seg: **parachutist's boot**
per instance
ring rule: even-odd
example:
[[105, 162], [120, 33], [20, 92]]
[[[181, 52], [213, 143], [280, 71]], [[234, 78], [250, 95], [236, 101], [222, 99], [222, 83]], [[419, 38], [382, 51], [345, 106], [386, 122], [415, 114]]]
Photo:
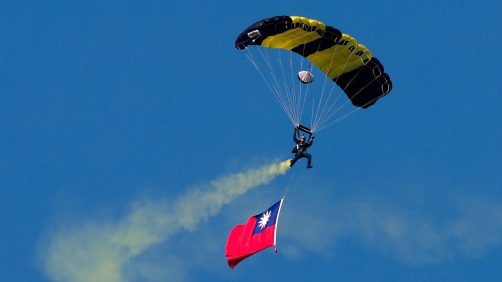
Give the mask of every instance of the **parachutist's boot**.
[[308, 164], [306, 168], [310, 169], [310, 168], [314, 167], [310, 164]]
[[295, 160], [290, 160], [290, 165], [288, 166], [292, 167], [293, 167], [293, 166], [295, 162]]

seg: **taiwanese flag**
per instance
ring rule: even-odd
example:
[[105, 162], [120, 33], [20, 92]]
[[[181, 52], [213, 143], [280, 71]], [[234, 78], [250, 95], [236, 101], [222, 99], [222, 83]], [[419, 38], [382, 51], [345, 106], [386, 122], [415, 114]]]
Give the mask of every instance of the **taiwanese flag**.
[[280, 200], [264, 212], [257, 215], [251, 216], [245, 224], [235, 226], [231, 231], [228, 238], [226, 246], [226, 255], [229, 266], [233, 268], [244, 259], [268, 247], [276, 245], [276, 232], [280, 210], [282, 205], [283, 199]]

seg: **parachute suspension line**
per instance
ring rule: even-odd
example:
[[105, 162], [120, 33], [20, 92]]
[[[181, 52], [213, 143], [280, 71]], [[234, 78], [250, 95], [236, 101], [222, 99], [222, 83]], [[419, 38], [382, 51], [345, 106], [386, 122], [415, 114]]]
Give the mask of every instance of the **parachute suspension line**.
[[279, 91], [278, 93], [278, 89], [274, 88], [266, 78], [253, 56], [252, 52], [251, 52], [250, 48], [247, 48], [245, 52], [246, 57], [248, 58], [251, 63], [255, 68], [269, 89], [274, 95], [281, 106], [288, 116], [291, 121], [293, 122], [293, 118], [288, 110], [286, 105], [283, 100], [282, 101]]
[[[349, 100], [345, 101], [340, 107], [339, 106], [335, 112], [331, 112], [335, 105], [338, 100], [337, 98], [328, 108], [324, 109], [318, 123], [327, 123], [332, 124], [332, 123], [328, 121], [337, 113], [347, 104]], [[343, 66], [341, 73], [344, 73], [345, 70], [348, 64], [348, 63], [353, 55], [355, 50], [351, 52], [349, 56], [346, 60]], [[355, 110], [353, 110], [348, 113], [343, 115], [343, 116], [347, 116], [355, 112]], [[344, 89], [340, 91], [340, 95], [338, 97], [342, 96], [345, 89]], [[336, 82], [337, 83], [340, 76], [341, 75], [338, 75], [335, 80], [335, 84]], [[358, 75], [361, 70], [361, 68], [356, 75], [355, 74], [353, 78]], [[321, 124], [318, 126], [324, 128], [325, 126]], [[334, 89], [334, 85], [332, 86], [332, 90]], [[361, 91], [360, 89], [356, 95]]]
[[[346, 118], [350, 115], [360, 110], [360, 108], [356, 108], [356, 109], [350, 111], [350, 112], [346, 113], [339, 117], [334, 121], [333, 122], [329, 122], [329, 124], [332, 124], [342, 120]], [[345, 102], [332, 113], [330, 113], [326, 119], [326, 121], [330, 120], [334, 115], [344, 108], [347, 103], [348, 105], [348, 100]], [[362, 70], [362, 68], [360, 68], [357, 73], [353, 76], [349, 82], [343, 89], [341, 92], [342, 95], [345, 90], [346, 90], [348, 86], [352, 83]], [[356, 97], [360, 92], [368, 86], [367, 84], [366, 86], [362, 87], [359, 91], [352, 96], [352, 98]], [[363, 106], [367, 105], [375, 100], [376, 99], [374, 99], [364, 105]], [[334, 104], [330, 106], [330, 110], [336, 105]], [[370, 82], [370, 83], [374, 81], [374, 79]]]
[[[336, 84], [332, 80], [329, 75], [332, 69], [337, 67], [337, 63], [333, 63], [337, 53], [337, 49], [335, 49], [330, 60], [328, 67], [327, 74], [324, 81], [322, 92], [323, 97], [327, 96], [325, 100], [322, 104], [322, 108], [318, 107], [316, 114], [316, 118], [314, 126], [318, 131], [324, 121], [325, 116], [327, 112], [329, 112], [330, 108], [328, 105], [337, 103], [342, 95], [338, 94], [333, 94], [335, 89]], [[327, 95], [325, 94], [326, 84], [328, 83], [328, 79], [331, 83], [331, 87]], [[337, 97], [332, 100], [333, 96]], [[321, 106], [321, 104], [318, 105]]]
[[[342, 105], [335, 110], [335, 112], [331, 113], [331, 111], [335, 105], [336, 104], [332, 104], [326, 112], [325, 115], [328, 116], [325, 120], [325, 122], [328, 122], [330, 118], [331, 118], [337, 113], [345, 107], [345, 105], [349, 103], [349, 100], [346, 100]], [[353, 50], [347, 59], [342, 70], [342, 74], [343, 73], [347, 66], [350, 59], [357, 49]], [[354, 75], [349, 83], [349, 84], [358, 76], [362, 69], [361, 67], [355, 75]], [[340, 96], [343, 95], [344, 91], [347, 89], [348, 85], [346, 85], [346, 87], [341, 90], [339, 90], [340, 92]], [[353, 110], [348, 113], [347, 113], [342, 116], [347, 116], [357, 111]], [[336, 85], [338, 82], [338, 80], [341, 75], [338, 75], [335, 80]], [[356, 94], [352, 96], [352, 98], [356, 96], [361, 92], [361, 90], [356, 93]], [[333, 87], [334, 89], [334, 84]]]
[[268, 57], [268, 53], [264, 53], [267, 55], [264, 55], [264, 54], [260, 48], [258, 48], [258, 49], [264, 60], [268, 66], [270, 71], [270, 73], [276, 86], [277, 92], [279, 97], [283, 102], [286, 106], [287, 111], [291, 121], [294, 123], [294, 118], [295, 120], [293, 108], [291, 101], [291, 99], [288, 93], [282, 92], [280, 91], [281, 87], [281, 84], [279, 80], [276, 75], [276, 73], [271, 62], [270, 58]]
[[[295, 119], [293, 123], [295, 125], [299, 124], [301, 119], [301, 114], [299, 108], [298, 96], [301, 95], [301, 87], [298, 93], [295, 82], [294, 78], [293, 65], [293, 56], [292, 52], [289, 52], [288, 63], [289, 61], [289, 70], [290, 75], [289, 79], [285, 73], [284, 74], [284, 84], [286, 85], [290, 83], [291, 85], [291, 90], [290, 94], [291, 94], [289, 98], [291, 102], [291, 107], [293, 115]], [[277, 52], [281, 52], [279, 49]], [[290, 82], [287, 81], [290, 80]]]
[[312, 96], [311, 117], [311, 130], [312, 132], [316, 131], [315, 121], [314, 116], [315, 100], [314, 96], [313, 98]]
[[[342, 94], [338, 95], [338, 98], [330, 104], [332, 106], [328, 106], [328, 102], [335, 88], [335, 84], [332, 84], [332, 86], [328, 95], [328, 98], [326, 102], [320, 112], [318, 108], [319, 117], [316, 119], [316, 127], [320, 127], [323, 122], [325, 122], [325, 117], [327, 113], [329, 113], [333, 106], [337, 103], [339, 99]], [[330, 61], [330, 63], [329, 68], [327, 74], [328, 72], [328, 75], [331, 70], [332, 62], [336, 53], [336, 48]], [[351, 54], [347, 59], [343, 67], [342, 72], [345, 69], [348, 62], [353, 53], [351, 53]], [[324, 87], [323, 85], [323, 89], [324, 91]]]
[[[383, 96], [383, 95], [376, 97], [365, 104], [361, 107], [358, 107], [347, 113], [339, 117], [325, 125], [322, 126], [322, 128], [325, 128], [342, 120], [346, 118], [350, 115], [360, 110], [367, 105], [368, 105], [379, 99], [379, 98]], [[374, 78], [363, 87], [354, 95], [354, 97], [357, 95], [372, 83], [377, 80], [380, 76], [380, 75]], [[330, 118], [338, 111], [341, 109], [339, 108], [338, 110], [333, 113], [330, 114]], [[340, 106], [343, 107], [343, 106], [344, 105]]]
[[[290, 103], [290, 107], [292, 114], [294, 118], [293, 125], [295, 125], [299, 123], [300, 117], [298, 110], [296, 98], [297, 97], [296, 88], [294, 83], [291, 83], [290, 90], [291, 88], [291, 92], [289, 92], [288, 100]], [[285, 56], [286, 57], [284, 63], [281, 56], [280, 64], [282, 68], [283, 76], [283, 82], [286, 88], [290, 83], [289, 80], [293, 78], [292, 69], [292, 56], [290, 53], [289, 57]], [[284, 65], [286, 65], [286, 62], [289, 62], [289, 69], [290, 77], [287, 76], [285, 70]], [[279, 54], [283, 51], [281, 49], [277, 49], [277, 53]]]
[[[344, 114], [336, 119], [336, 120], [332, 122], [329, 120], [333, 117], [344, 108], [345, 108], [345, 105], [349, 103], [349, 100], [347, 100], [333, 112], [331, 111], [335, 104], [331, 105], [329, 109], [326, 113], [326, 122], [330, 125], [342, 120], [346, 118], [350, 115], [356, 112], [361, 109], [359, 107]], [[362, 91], [370, 84], [378, 78], [379, 76], [372, 80], [367, 84], [363, 87], [360, 88], [352, 97], [352, 98], [357, 96]], [[350, 82], [354, 81], [354, 80], [361, 71], [362, 67], [352, 78]], [[343, 93], [348, 86], [347, 86], [342, 90], [340, 90], [341, 95], [343, 95]], [[364, 106], [370, 104], [374, 99], [373, 100], [365, 104]], [[339, 75], [336, 79], [338, 80]], [[322, 126], [323, 128], [327, 126]], [[352, 52], [351, 55], [353, 54]], [[349, 58], [350, 60], [350, 55]]]
[[[303, 98], [300, 94], [299, 101], [300, 100], [302, 102], [298, 102], [302, 104], [300, 104], [300, 119], [303, 114], [305, 108], [307, 96], [308, 96], [308, 92], [310, 88], [310, 83], [307, 84], [305, 88], [305, 92], [304, 93], [302, 92], [302, 83], [300, 83], [300, 93], [301, 95], [303, 93]], [[304, 56], [300, 56], [301, 60], [301, 68], [303, 68], [303, 63], [305, 59], [305, 57]], [[305, 52], [306, 42], [305, 40], [302, 45], [303, 45], [303, 50], [302, 54], [306, 53]], [[312, 65], [309, 61], [309, 66], [308, 68], [310, 72], [312, 68]], [[310, 124], [310, 127], [312, 127], [312, 124]]]
[[[295, 111], [297, 119], [295, 121], [295, 126], [301, 123], [301, 118], [302, 116], [299, 103], [299, 99], [302, 94], [301, 84], [297, 92], [296, 90], [296, 83], [293, 68], [293, 53], [291, 52], [290, 51], [289, 55], [290, 81], [291, 84], [293, 89], [295, 89], [295, 91], [293, 94], [294, 103], [295, 107]], [[300, 68], [302, 67], [303, 61], [301, 61], [300, 64]]]
[[259, 52], [267, 66], [268, 66], [270, 74], [273, 80], [275, 87], [276, 90], [277, 88], [277, 92], [282, 99], [282, 96], [280, 95], [281, 91], [281, 86], [271, 62], [271, 61], [267, 53], [264, 54], [260, 48], [258, 48]]
[[284, 99], [286, 103], [287, 101], [288, 108], [290, 112], [290, 114], [292, 118], [292, 123], [296, 118], [294, 113], [292, 110], [292, 105], [290, 91], [288, 87], [285, 83], [285, 74], [284, 67], [282, 62], [282, 58], [280, 53], [277, 49], [277, 60], [278, 64], [281, 68], [282, 78], [282, 86], [284, 90], [285, 91], [281, 92], [286, 97], [283, 97], [283, 101]]
[[288, 114], [287, 108], [286, 107], [282, 101], [280, 99], [278, 92], [278, 90], [273, 87], [265, 77], [259, 66], [260, 65], [256, 63], [256, 61], [252, 55], [252, 53], [249, 49], [245, 49], [249, 51], [246, 54], [246, 55], [253, 65], [258, 72], [269, 89], [274, 95], [279, 103], [282, 107], [284, 111]]
[[296, 119], [294, 125], [299, 124], [301, 119], [301, 116], [299, 112], [298, 107], [297, 96], [302, 94], [301, 93], [301, 87], [298, 93], [294, 79], [293, 62], [293, 57], [291, 52], [290, 52], [288, 57], [289, 69], [289, 76], [285, 81], [289, 84], [291, 84], [291, 88], [293, 89], [292, 98], [291, 96]]
[[[330, 106], [326, 106], [329, 104], [327, 103], [325, 104], [322, 110], [322, 113], [316, 125], [318, 127], [322, 127], [320, 125], [328, 120], [328, 118], [326, 117], [331, 111], [333, 107], [337, 104], [341, 97], [343, 97], [343, 92], [340, 91], [338, 95], [334, 95], [336, 96], [335, 101], [331, 102]], [[333, 84], [331, 87], [329, 95], [329, 97], [331, 96], [336, 87], [334, 86], [337, 84]]]
[[[300, 83], [298, 89], [297, 89], [296, 85], [298, 84], [298, 80], [295, 74], [297, 71], [298, 65], [297, 67], [298, 60], [293, 60], [293, 56], [295, 56], [294, 52], [288, 52], [289, 54], [290, 79], [291, 87], [293, 90], [292, 99], [294, 107], [294, 111], [296, 116], [295, 125], [301, 124], [301, 121], [303, 114], [305, 102], [305, 98], [308, 91], [308, 84], [303, 92], [302, 83]], [[303, 69], [304, 56], [299, 56], [300, 60], [299, 61], [299, 66], [300, 70]]]
[[[361, 72], [363, 68], [361, 68], [363, 67], [359, 68], [358, 72], [354, 75], [343, 89], [344, 92], [356, 78]], [[356, 97], [360, 92], [359, 90], [353, 97]], [[374, 78], [377, 78], [381, 76], [381, 74], [380, 73], [379, 75]], [[368, 105], [368, 103], [367, 102], [364, 106]], [[363, 65], [365, 65], [369, 62], [365, 62], [367, 63]], [[377, 98], [377, 99], [382, 96], [382, 95]], [[374, 99], [370, 101], [373, 102]], [[366, 84], [366, 86], [364, 88], [368, 86]], [[374, 81], [373, 79], [372, 81]]]
[[[315, 130], [315, 121], [314, 114], [315, 100], [313, 96], [312, 100], [311, 119], [310, 127], [313, 133]], [[316, 49], [315, 55], [313, 59], [314, 63], [317, 59], [317, 55], [318, 55], [321, 44], [318, 44], [317, 51]], [[319, 98], [318, 104], [319, 106], [322, 102], [322, 95], [324, 90], [324, 86], [322, 90], [321, 89], [320, 100]], [[326, 75], [325, 78], [324, 83], [325, 85], [326, 79]], [[309, 67], [311, 67], [312, 63], [311, 62]], [[305, 47], [305, 44], [304, 45]]]
[[[318, 114], [317, 118], [315, 122], [315, 128], [319, 128], [320, 126], [324, 121], [324, 119], [327, 113], [329, 113], [333, 106], [336, 105], [339, 100], [342, 96], [343, 93], [336, 95], [335, 93], [336, 98], [332, 102], [330, 101], [332, 96], [333, 96], [333, 92], [335, 89], [335, 84], [333, 84], [330, 89], [329, 93], [328, 93], [326, 101], [323, 105], [322, 109], [315, 114]], [[330, 105], [332, 106], [327, 106]]]
[[277, 95], [284, 105], [284, 108], [290, 118], [290, 119], [293, 123], [295, 117], [294, 116], [292, 109], [291, 101], [289, 97], [287, 92], [281, 91], [281, 85], [279, 80], [276, 75], [276, 71], [273, 66], [271, 61], [268, 55], [268, 53], [264, 53], [267, 55], [265, 56], [261, 49], [258, 49], [264, 60], [269, 67], [270, 72], [277, 89]]
[[[324, 94], [324, 93], [328, 78], [329, 78], [329, 74], [333, 65], [333, 61], [335, 57], [336, 53], [336, 47], [334, 50], [328, 66], [328, 69], [324, 78], [323, 86], [321, 92], [320, 96], [321, 95], [315, 117], [312, 122], [312, 130], [316, 130], [321, 120], [320, 107]], [[326, 100], [326, 101], [323, 105], [322, 111], [324, 111], [329, 100], [330, 100], [332, 92], [334, 88], [334, 85], [332, 85], [331, 89]], [[319, 51], [320, 45], [320, 44], [319, 44], [318, 49]], [[336, 102], [338, 99], [334, 101]], [[317, 57], [317, 52], [316, 55]], [[314, 112], [313, 110], [312, 113]]]
[[[290, 56], [283, 56], [289, 58], [289, 68], [290, 78], [291, 87], [288, 87], [288, 80], [287, 75], [285, 69], [286, 62], [286, 58], [280, 55], [283, 50], [281, 49], [276, 49], [278, 61], [278, 66], [280, 66], [282, 74], [284, 91], [279, 91], [280, 98], [284, 103], [289, 112], [290, 119], [293, 123], [293, 125], [297, 125], [301, 123], [301, 119], [304, 111], [307, 96], [310, 85], [307, 84], [304, 91], [302, 83], [297, 90], [297, 86], [298, 81], [295, 75], [294, 68], [296, 71], [298, 60], [294, 60], [293, 56], [297, 55], [292, 52], [288, 52]], [[299, 56], [300, 60], [300, 67], [302, 70], [305, 58], [303, 56]], [[312, 68], [310, 63], [309, 68]]]
[[[343, 89], [343, 91], [345, 91], [355, 79], [361, 72], [363, 68], [361, 68], [363, 67], [359, 68], [358, 72], [354, 75]], [[366, 65], [365, 63], [364, 65]]]

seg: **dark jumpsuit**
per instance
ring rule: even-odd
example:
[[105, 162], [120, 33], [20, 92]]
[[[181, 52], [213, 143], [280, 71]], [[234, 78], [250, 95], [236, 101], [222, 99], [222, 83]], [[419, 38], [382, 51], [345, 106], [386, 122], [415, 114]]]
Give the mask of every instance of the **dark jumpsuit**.
[[290, 166], [292, 167], [296, 161], [297, 161], [301, 158], [306, 158], [308, 162], [306, 167], [311, 167], [311, 163], [312, 157], [308, 152], [307, 154], [307, 148], [309, 148], [312, 144], [314, 139], [310, 139], [310, 141], [306, 143], [302, 143], [300, 139], [297, 137], [298, 133], [299, 132], [295, 131], [293, 137], [294, 142], [297, 144], [293, 150], [294, 153], [295, 151], [295, 156], [293, 160], [291, 161]]

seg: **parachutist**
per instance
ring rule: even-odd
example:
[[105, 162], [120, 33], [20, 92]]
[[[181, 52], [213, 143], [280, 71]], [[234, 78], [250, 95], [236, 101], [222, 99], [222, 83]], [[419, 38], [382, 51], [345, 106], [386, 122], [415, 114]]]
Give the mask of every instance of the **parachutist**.
[[314, 136], [309, 136], [309, 140], [307, 142], [305, 136], [303, 136], [299, 137], [298, 127], [295, 127], [294, 130], [293, 139], [296, 144], [296, 145], [291, 152], [296, 154], [295, 155], [294, 159], [290, 161], [290, 167], [292, 167], [296, 161], [297, 161], [302, 158], [306, 158], [308, 162], [307, 164], [307, 168], [311, 168], [313, 167], [311, 163], [312, 159], [312, 156], [308, 153], [307, 152], [307, 148], [309, 148], [313, 143]]

